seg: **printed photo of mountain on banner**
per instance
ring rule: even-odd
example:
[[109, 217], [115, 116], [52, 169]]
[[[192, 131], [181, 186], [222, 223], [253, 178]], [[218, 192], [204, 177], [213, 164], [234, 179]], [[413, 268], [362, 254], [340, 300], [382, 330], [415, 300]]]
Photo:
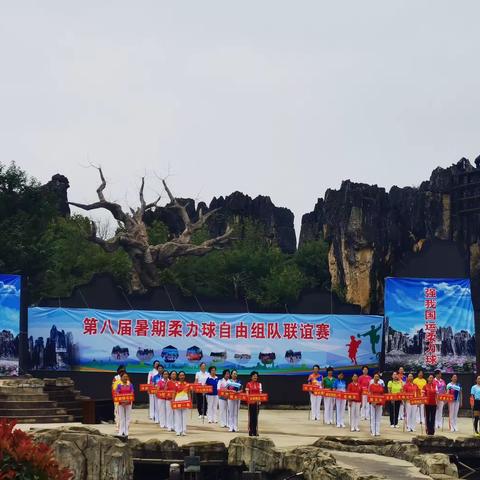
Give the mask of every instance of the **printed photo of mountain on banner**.
[[438, 368], [447, 373], [460, 372], [473, 372], [475, 368], [475, 340], [474, 313], [471, 298], [470, 280], [466, 279], [391, 278], [387, 278], [385, 288], [385, 316], [386, 324], [385, 347], [385, 369], [390, 370], [403, 366], [408, 370], [425, 369], [430, 371]]
[[0, 376], [14, 376], [18, 375], [19, 363], [18, 357], [19, 351], [19, 342], [20, 300], [21, 280], [20, 276], [12, 275], [0, 274]]

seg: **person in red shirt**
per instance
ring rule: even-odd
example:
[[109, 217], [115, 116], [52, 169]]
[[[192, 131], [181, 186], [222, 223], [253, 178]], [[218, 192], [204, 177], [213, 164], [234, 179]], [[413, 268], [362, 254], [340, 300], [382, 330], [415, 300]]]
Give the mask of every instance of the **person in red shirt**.
[[[370, 402], [370, 414], [371, 436], [380, 436], [380, 426], [382, 414], [383, 405], [383, 401], [379, 402]], [[384, 395], [384, 386], [379, 383], [380, 377], [379, 373], [377, 371], [374, 375], [372, 383], [369, 386], [369, 393], [372, 395]]]
[[350, 426], [351, 432], [357, 431], [356, 432], [360, 431], [359, 428], [360, 413], [362, 393], [362, 388], [359, 383], [357, 374], [353, 374], [352, 378], [352, 382], [348, 385], [347, 390], [348, 393], [353, 393], [358, 394], [358, 400], [349, 400], [350, 412]]
[[[259, 403], [254, 403], [252, 404], [248, 404], [248, 414], [249, 436], [258, 436], [258, 425]], [[245, 390], [247, 394], [257, 394], [262, 393], [262, 384], [258, 380], [258, 372], [252, 370], [250, 377], [250, 381], [246, 383]]]
[[361, 420], [370, 420], [370, 408], [368, 402], [368, 390], [372, 377], [368, 374], [369, 370], [367, 366], [362, 366], [362, 375], [357, 379], [362, 389], [362, 398], [361, 409], [360, 414]]
[[[320, 412], [321, 406], [322, 396], [318, 395], [314, 395], [313, 392], [310, 392], [310, 396], [311, 414], [310, 416], [311, 420], [320, 420]], [[320, 388], [322, 383], [323, 377], [319, 372], [320, 368], [318, 364], [313, 366], [313, 371], [308, 377], [307, 382], [310, 384], [316, 385]]]
[[[189, 385], [186, 381], [186, 374], [181, 370], [178, 374], [178, 380], [175, 384], [175, 396], [174, 400], [177, 402], [186, 402], [190, 401], [190, 390]], [[187, 428], [188, 408], [184, 408], [180, 409], [176, 409], [173, 411], [174, 417], [174, 423], [176, 435], [178, 436], [182, 435], [183, 437], [187, 432]]]
[[427, 401], [425, 405], [426, 427], [426, 431], [427, 435], [434, 435], [435, 431], [435, 420], [437, 405], [437, 396], [438, 392], [437, 387], [434, 382], [434, 375], [429, 375], [427, 379], [427, 383], [424, 388], [424, 393], [426, 397]]
[[[407, 432], [415, 432], [417, 406], [411, 405], [409, 401], [406, 402], [404, 402], [405, 406], [405, 410], [406, 428]], [[407, 377], [406, 383], [403, 388], [404, 394], [409, 394], [413, 396], [417, 396], [418, 392], [418, 387], [413, 383], [414, 377], [411, 372]]]

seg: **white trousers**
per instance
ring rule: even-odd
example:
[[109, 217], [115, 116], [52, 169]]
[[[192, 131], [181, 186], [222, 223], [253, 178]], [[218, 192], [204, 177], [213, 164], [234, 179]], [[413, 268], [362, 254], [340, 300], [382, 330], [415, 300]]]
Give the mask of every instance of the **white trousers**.
[[155, 412], [156, 396], [152, 394], [149, 394], [149, 418], [152, 420], [154, 420], [155, 416]]
[[164, 399], [157, 398], [156, 400], [157, 404], [156, 409], [157, 416], [156, 419], [156, 423], [159, 423], [160, 427], [165, 428], [166, 426], [166, 400]]
[[458, 414], [460, 402], [458, 400], [453, 402], [449, 402], [448, 407], [449, 405], [449, 410], [450, 426], [451, 430], [458, 431], [457, 426]]
[[206, 395], [207, 399], [207, 418], [209, 423], [216, 423], [217, 421], [217, 412], [218, 404], [219, 398], [218, 400], [218, 395]]
[[240, 406], [240, 400], [227, 400], [228, 404], [228, 426], [230, 430], [234, 431], [238, 431], [238, 418]]
[[186, 409], [177, 409], [173, 411], [174, 419], [174, 426], [176, 434], [179, 435], [186, 434], [187, 432], [187, 421], [189, 409], [184, 408]]
[[350, 428], [351, 430], [355, 430], [359, 428], [360, 417], [361, 403], [362, 402], [356, 402], [352, 401], [351, 403], [350, 401]]
[[320, 412], [322, 397], [318, 395], [314, 395], [313, 393], [310, 393], [311, 414], [310, 417], [311, 420], [320, 420]]
[[405, 405], [403, 401], [400, 405], [399, 412], [398, 420], [404, 420], [405, 414]]
[[380, 435], [380, 429], [382, 414], [382, 405], [370, 405], [370, 419], [371, 433], [374, 435]]
[[344, 419], [345, 411], [346, 400], [342, 399], [335, 399], [336, 409], [336, 421], [337, 427], [345, 427]]
[[324, 397], [324, 420], [325, 424], [329, 425], [334, 423], [334, 414], [335, 398], [328, 397]]
[[119, 423], [118, 406], [119, 406], [118, 403], [114, 403], [114, 419], [117, 431], [118, 431], [119, 427]]
[[362, 395], [361, 410], [360, 412], [362, 420], [366, 420], [370, 419], [370, 405], [368, 402], [368, 395]]
[[220, 398], [219, 398], [218, 402], [219, 408], [219, 422], [221, 427], [225, 427], [228, 426], [228, 400]]
[[165, 403], [166, 421], [166, 427], [169, 431], [173, 431], [174, 429], [174, 425], [173, 410], [171, 407], [171, 401], [166, 399]]
[[425, 405], [422, 404], [418, 406], [416, 416], [416, 422], [425, 425]]
[[406, 427], [410, 430], [414, 431], [415, 430], [416, 422], [416, 416], [418, 409], [419, 408], [415, 405], [411, 405], [408, 401], [405, 405]]
[[442, 422], [444, 403], [446, 402], [442, 401], [438, 401], [437, 406], [435, 420], [435, 428], [438, 429], [442, 427]]
[[128, 436], [129, 426], [131, 416], [132, 404], [126, 405], [119, 405], [118, 409], [119, 423], [119, 434], [123, 436]]

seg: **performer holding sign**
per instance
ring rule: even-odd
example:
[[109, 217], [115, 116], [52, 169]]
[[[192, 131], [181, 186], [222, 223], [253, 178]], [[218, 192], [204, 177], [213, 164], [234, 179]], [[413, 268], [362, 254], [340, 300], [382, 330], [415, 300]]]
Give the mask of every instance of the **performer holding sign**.
[[[330, 425], [334, 423], [334, 413], [335, 397], [324, 397], [324, 422], [326, 425]], [[329, 367], [327, 370], [327, 376], [323, 378], [323, 388], [329, 390], [333, 390], [334, 386], [335, 379], [333, 376], [333, 367]]]
[[434, 435], [435, 431], [435, 419], [437, 408], [437, 388], [434, 382], [434, 376], [429, 374], [426, 384], [424, 388], [425, 395], [427, 400], [425, 405], [426, 427], [426, 431], [427, 435]]
[[448, 403], [449, 410], [449, 414], [450, 432], [458, 432], [457, 423], [459, 407], [461, 405], [462, 395], [462, 391], [461, 387], [458, 383], [458, 378], [456, 374], [453, 374], [450, 383], [446, 386], [447, 393], [453, 395], [453, 401]]
[[[174, 431], [174, 417], [172, 408], [171, 403], [171, 398], [167, 398], [165, 403], [166, 417], [166, 427], [168, 431]], [[168, 379], [166, 390], [170, 392], [176, 392], [177, 372], [174, 370], [170, 372], [169, 381]]]
[[[416, 413], [418, 409], [417, 405], [412, 405], [409, 399], [405, 404], [405, 410], [406, 428], [407, 432], [414, 432], [416, 424]], [[418, 395], [418, 390], [417, 386], [413, 383], [414, 377], [411, 372], [407, 377], [406, 383], [403, 388], [404, 393], [409, 394], [413, 397]]]
[[[223, 396], [219, 396], [218, 405], [219, 403], [219, 419], [220, 417], [219, 423], [221, 427], [228, 427], [228, 399]], [[218, 390], [226, 390], [228, 381], [230, 377], [230, 369], [225, 369], [222, 373], [222, 378], [218, 382]]]
[[[235, 398], [231, 399], [230, 398], [227, 400], [228, 416], [228, 426], [230, 432], [238, 432], [238, 417], [240, 406], [240, 400]], [[227, 389], [236, 393], [241, 392], [242, 388], [241, 382], [239, 381], [238, 376], [237, 370], [233, 369], [231, 373], [231, 377], [227, 384]]]
[[[310, 416], [311, 420], [320, 420], [320, 412], [322, 397], [319, 395], [314, 395], [312, 391], [308, 394], [310, 395], [311, 414]], [[309, 376], [307, 382], [309, 384], [315, 385], [321, 387], [323, 377], [319, 372], [320, 368], [319, 365], [313, 365], [313, 372]]]
[[[346, 400], [342, 398], [335, 398], [336, 416], [336, 428], [345, 428], [344, 420]], [[339, 372], [337, 378], [334, 383], [334, 390], [340, 392], [346, 392], [346, 383], [344, 379], [344, 375], [343, 372]]]
[[353, 374], [352, 378], [352, 382], [348, 385], [347, 389], [348, 393], [354, 393], [359, 395], [358, 400], [349, 400], [350, 412], [350, 428], [351, 432], [359, 432], [360, 411], [361, 407], [362, 397], [362, 388], [358, 381], [358, 374]]
[[[197, 418], [201, 419], [205, 417], [207, 412], [207, 405], [204, 393], [196, 393], [196, 401], [199, 417]], [[201, 362], [199, 366], [199, 371], [195, 375], [195, 383], [205, 385], [206, 381], [209, 376], [208, 372], [206, 370], [206, 366], [205, 362]]]
[[[258, 436], [258, 425], [259, 403], [255, 401], [255, 403], [248, 404], [248, 418], [249, 436]], [[252, 371], [250, 377], [250, 381], [246, 385], [245, 390], [247, 394], [258, 394], [262, 393], [262, 384], [258, 380], [258, 372]]]
[[[156, 398], [155, 394], [151, 393], [149, 393], [149, 416], [150, 420], [155, 420], [155, 416]], [[159, 360], [155, 360], [153, 364], [153, 366], [152, 370], [148, 372], [147, 379], [147, 384], [153, 384], [153, 378], [158, 375], [158, 367], [160, 364]]]
[[187, 425], [188, 411], [191, 407], [190, 394], [190, 387], [185, 379], [186, 377], [184, 372], [180, 371], [178, 375], [178, 381], [175, 385], [175, 395], [174, 400], [172, 403], [174, 418], [175, 431], [177, 436], [185, 436], [187, 432]]
[[157, 384], [157, 402], [158, 422], [161, 428], [166, 428], [167, 423], [166, 399], [161, 397], [158, 392], [164, 392], [166, 391], [169, 379], [169, 374], [167, 370], [162, 371], [162, 378]]
[[478, 427], [480, 412], [480, 376], [477, 375], [476, 384], [471, 387], [471, 404], [473, 409], [474, 417], [474, 426], [475, 434], [479, 437]]
[[384, 403], [382, 397], [384, 393], [384, 387], [380, 383], [380, 376], [377, 371], [374, 375], [372, 383], [369, 386], [369, 392], [370, 414], [371, 436], [380, 436], [380, 427], [382, 414], [383, 404]]
[[[442, 379], [442, 375], [441, 371], [437, 369], [434, 373], [435, 373], [435, 377], [433, 382], [436, 387], [438, 395], [442, 395], [446, 394], [446, 382]], [[444, 406], [445, 402], [438, 397], [437, 406], [435, 420], [435, 428], [438, 429], [443, 427], [442, 422], [443, 424], [443, 414]]]
[[[400, 407], [401, 401], [395, 400], [390, 402], [390, 406], [389, 411], [391, 428], [398, 428], [398, 424]], [[387, 383], [388, 392], [394, 394], [401, 393], [403, 390], [403, 381], [399, 380], [397, 371], [392, 373], [392, 379]]]
[[[424, 376], [423, 370], [420, 369], [417, 373], [417, 377], [414, 379], [413, 383], [417, 386], [418, 392], [418, 396], [423, 396], [426, 383]], [[417, 407], [416, 421], [421, 424], [425, 424], [425, 405], [420, 403]]]
[[208, 423], [217, 423], [218, 396], [218, 385], [219, 379], [216, 375], [216, 367], [210, 366], [208, 370], [209, 374], [210, 374], [206, 381], [206, 385], [212, 386], [212, 393], [207, 393], [207, 413]]
[[367, 366], [362, 366], [362, 373], [358, 380], [362, 390], [361, 416], [361, 420], [370, 420], [370, 407], [368, 403], [368, 390], [372, 377], [368, 374], [369, 370]]
[[119, 434], [123, 437], [128, 437], [133, 399], [134, 390], [133, 386], [130, 382], [127, 373], [123, 373], [121, 377], [121, 383], [117, 385], [115, 393], [118, 403], [119, 429]]

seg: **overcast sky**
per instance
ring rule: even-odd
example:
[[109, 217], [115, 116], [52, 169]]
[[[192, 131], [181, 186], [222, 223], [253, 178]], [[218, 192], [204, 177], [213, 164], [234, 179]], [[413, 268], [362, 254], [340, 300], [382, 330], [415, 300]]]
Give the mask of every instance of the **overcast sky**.
[[57, 171], [67, 176], [71, 182], [70, 199], [82, 202], [94, 201], [98, 172], [85, 167], [90, 161], [102, 165], [109, 182], [107, 194], [121, 203], [135, 205], [140, 177], [147, 173], [147, 196], [161, 190], [155, 175], [171, 173], [170, 184], [176, 194], [206, 200], [239, 190], [252, 196], [268, 194], [276, 205], [289, 207], [296, 216], [297, 235], [302, 214], [312, 210], [316, 201], [329, 187], [338, 188], [343, 178], [386, 186], [419, 185], [436, 166], [448, 166], [464, 156], [473, 160], [480, 152], [480, 47], [479, 32], [480, 4], [477, 0], [457, 2], [447, 1], [247, 1], [80, 1], [5, 1], [0, 4], [0, 162], [15, 161], [44, 183]]

